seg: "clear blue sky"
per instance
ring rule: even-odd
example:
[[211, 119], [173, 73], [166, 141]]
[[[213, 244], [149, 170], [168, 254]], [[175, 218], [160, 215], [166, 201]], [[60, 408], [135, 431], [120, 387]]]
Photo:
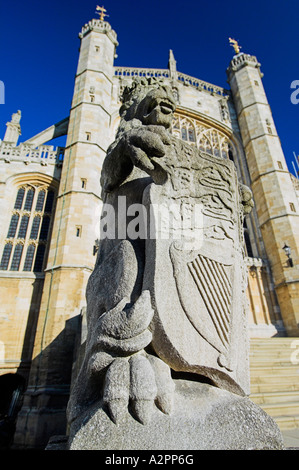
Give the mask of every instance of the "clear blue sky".
[[233, 50], [228, 41], [228, 37], [233, 37], [240, 42], [243, 52], [256, 55], [262, 65], [263, 81], [286, 159], [292, 172], [293, 150], [299, 155], [299, 105], [291, 104], [291, 82], [299, 79], [299, 0], [252, 0], [247, 2], [240, 0], [223, 1], [219, 0], [207, 1], [131, 0], [127, 2], [119, 0], [53, 0], [49, 2], [34, 0], [13, 0], [6, 3], [2, 0], [0, 6], [0, 32], [1, 60], [0, 79], [5, 83], [5, 104], [0, 105], [0, 139], [4, 136], [7, 122], [19, 108], [22, 112], [22, 134], [20, 141], [25, 140], [69, 115], [78, 58], [79, 39], [78, 35], [83, 25], [91, 19], [98, 17], [95, 13], [96, 5], [105, 6], [109, 15], [108, 20], [117, 34], [119, 43], [115, 65], [167, 68], [169, 49], [173, 49], [179, 71], [227, 88], [226, 70], [233, 55]]

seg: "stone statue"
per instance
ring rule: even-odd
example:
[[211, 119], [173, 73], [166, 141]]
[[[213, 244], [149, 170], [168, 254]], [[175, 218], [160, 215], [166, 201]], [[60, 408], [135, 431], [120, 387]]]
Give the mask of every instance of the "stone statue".
[[[72, 391], [68, 407], [71, 449], [90, 448], [181, 448], [180, 436], [192, 434], [179, 417], [181, 412], [192, 420], [199, 419], [193, 430], [200, 432], [199, 424], [210, 411], [200, 411], [194, 400], [199, 400], [200, 406], [209, 401], [209, 408], [220, 409], [219, 404], [233, 398], [234, 405], [249, 394], [249, 379], [246, 298], [246, 267], [244, 262], [243, 219], [253, 206], [251, 191], [239, 182], [233, 162], [199, 152], [195, 147], [172, 136], [170, 132], [175, 103], [170, 87], [154, 78], [135, 80], [124, 92], [120, 126], [115, 140], [108, 150], [101, 176], [103, 195], [102, 238], [95, 267], [87, 285], [87, 335], [84, 360]], [[205, 448], [212, 448], [207, 434], [200, 444]], [[86, 429], [86, 423], [92, 423], [93, 438]], [[224, 434], [235, 434], [225, 427]], [[204, 413], [194, 419], [194, 413]]]

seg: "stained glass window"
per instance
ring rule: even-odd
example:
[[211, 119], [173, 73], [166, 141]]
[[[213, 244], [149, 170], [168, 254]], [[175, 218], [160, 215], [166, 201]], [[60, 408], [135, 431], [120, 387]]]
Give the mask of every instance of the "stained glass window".
[[51, 225], [53, 205], [54, 207], [55, 194], [53, 190], [41, 185], [30, 184], [21, 186], [17, 191], [13, 212], [11, 216], [8, 230], [2, 254], [0, 266], [0, 270], [42, 272], [44, 266]]
[[35, 240], [37, 239], [40, 225], [41, 219], [41, 217], [39, 216], [35, 216], [33, 220], [32, 226], [31, 228], [30, 239]]
[[39, 245], [37, 249], [36, 259], [35, 260], [34, 271], [37, 272], [41, 272], [43, 267], [44, 258], [45, 252], [45, 245]]
[[29, 189], [27, 192], [26, 200], [25, 201], [24, 210], [29, 211], [31, 211], [34, 195], [34, 189]]
[[37, 211], [42, 211], [43, 209], [45, 197], [45, 191], [41, 190], [43, 191], [39, 191], [37, 199], [37, 201], [35, 209]]
[[194, 145], [202, 152], [207, 153], [218, 158], [224, 158], [234, 160], [234, 152], [231, 140], [227, 135], [219, 130], [212, 127], [205, 123], [203, 123], [194, 118], [186, 117], [176, 114], [174, 117], [172, 127], [172, 134], [181, 139], [188, 142], [189, 144]]
[[17, 228], [19, 220], [19, 214], [13, 214], [12, 218], [11, 219], [10, 226], [8, 231], [7, 238], [14, 238], [16, 233]]
[[10, 258], [12, 250], [13, 245], [11, 243], [7, 243], [9, 244], [6, 244], [3, 251], [2, 258], [0, 266], [1, 271], [2, 270], [7, 270], [8, 268]]
[[27, 231], [29, 220], [29, 216], [27, 215], [23, 215], [21, 221], [19, 230], [18, 234], [18, 238], [23, 239], [25, 239]]
[[45, 210], [43, 210], [47, 213], [50, 213], [52, 210], [54, 199], [54, 191], [49, 190], [47, 196], [46, 204], [45, 206]]
[[35, 245], [32, 245], [32, 244], [28, 246], [25, 260], [24, 265], [23, 271], [31, 271], [34, 257], [35, 251]]
[[11, 264], [10, 270], [13, 271], [18, 271], [19, 269], [21, 258], [23, 250], [23, 245], [21, 244], [17, 244], [15, 247], [13, 257]]
[[17, 209], [21, 209], [22, 207], [25, 191], [25, 189], [24, 188], [20, 188], [18, 191], [14, 208]]
[[40, 240], [46, 240], [48, 235], [49, 228], [50, 222], [50, 218], [47, 216], [43, 218], [43, 220], [40, 235]]

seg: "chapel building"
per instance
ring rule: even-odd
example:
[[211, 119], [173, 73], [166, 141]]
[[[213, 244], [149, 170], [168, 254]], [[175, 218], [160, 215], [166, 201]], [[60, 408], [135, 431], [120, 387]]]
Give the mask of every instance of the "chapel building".
[[[261, 65], [256, 57], [239, 51], [237, 47], [226, 72], [228, 85], [226, 89], [178, 71], [173, 52], [169, 53], [168, 68], [160, 69], [114, 66], [118, 36], [108, 22], [101, 18], [93, 19], [84, 25], [79, 35], [81, 44], [70, 114], [49, 128], [38, 133], [25, 142], [18, 142], [21, 135], [21, 111], [17, 111], [8, 123], [0, 149], [0, 385], [0, 414], [10, 421], [15, 448], [44, 448], [51, 436], [66, 433], [65, 411], [70, 391], [72, 373], [76, 368], [76, 353], [84, 342], [85, 327], [86, 285], [95, 263], [99, 240], [99, 223], [102, 205], [100, 175], [107, 148], [113, 142], [120, 120], [119, 113], [122, 91], [137, 77], [155, 77], [165, 81], [172, 88], [177, 104], [172, 129], [174, 135], [216, 158], [230, 159], [235, 163], [240, 181], [251, 188], [256, 206], [244, 221], [244, 235], [248, 276], [247, 294], [249, 311], [248, 325], [251, 338], [299, 337], [299, 235], [299, 181], [289, 172], [262, 81]], [[65, 148], [48, 145], [55, 137], [67, 136]], [[290, 246], [291, 252], [287, 257], [285, 248]]]

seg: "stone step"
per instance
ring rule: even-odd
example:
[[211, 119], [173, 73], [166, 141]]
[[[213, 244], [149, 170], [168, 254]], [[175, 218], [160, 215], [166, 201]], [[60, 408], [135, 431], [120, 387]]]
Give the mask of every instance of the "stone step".
[[250, 397], [253, 402], [260, 405], [265, 404], [267, 405], [270, 404], [292, 403], [298, 403], [298, 413], [299, 411], [299, 390], [295, 391], [266, 392], [258, 393], [252, 393]]
[[286, 380], [280, 381], [279, 382], [279, 378], [270, 376], [271, 377], [262, 377], [263, 382], [259, 382], [253, 383], [251, 380], [250, 390], [251, 394], [259, 393], [278, 392], [282, 392], [286, 390], [291, 391], [299, 391], [299, 385], [298, 376], [294, 377], [286, 377]]
[[288, 367], [297, 366], [298, 369], [299, 365], [293, 364], [289, 359], [279, 358], [269, 359], [271, 358], [260, 358], [254, 361], [250, 361], [250, 366], [255, 367], [263, 367], [263, 366], [267, 367], [271, 366], [278, 367]]
[[299, 428], [299, 413], [298, 415], [290, 416], [281, 416], [275, 417], [273, 418], [278, 426], [282, 430], [292, 429]]
[[274, 360], [283, 360], [291, 363], [297, 365], [295, 364], [299, 365], [299, 354], [298, 352], [297, 354], [295, 350], [296, 357], [294, 354], [294, 350], [290, 349], [291, 350], [281, 351], [282, 352], [276, 351], [272, 353], [268, 351], [255, 351], [250, 353], [250, 361], [254, 362], [257, 361], [261, 360], [261, 359], [270, 361]]
[[250, 368], [250, 374], [252, 378], [256, 377], [271, 376], [277, 377], [286, 376], [297, 376], [297, 380], [299, 380], [299, 366], [289, 365], [281, 367], [275, 366], [265, 366], [265, 365], [258, 367], [251, 365]]
[[261, 407], [264, 411], [272, 417], [287, 416], [291, 417], [294, 416], [299, 416], [299, 401], [294, 401], [296, 402], [279, 403], [267, 404], [263, 404]]
[[283, 351], [275, 351], [273, 352], [261, 350], [262, 351], [251, 351], [249, 357], [250, 362], [258, 362], [262, 360], [267, 361], [272, 361], [276, 362], [282, 360], [285, 362], [289, 362], [290, 364], [299, 365], [299, 350], [287, 349]]
[[276, 421], [281, 430], [292, 429], [299, 427], [299, 353], [297, 353], [299, 346], [299, 338], [277, 338], [255, 339], [250, 339], [250, 374], [251, 390], [250, 399], [259, 406]]
[[273, 344], [280, 344], [278, 343], [284, 344], [291, 343], [295, 340], [299, 339], [298, 337], [294, 337], [280, 336], [280, 337], [260, 338], [251, 338], [250, 341], [250, 345], [262, 346], [265, 345], [273, 346]]

